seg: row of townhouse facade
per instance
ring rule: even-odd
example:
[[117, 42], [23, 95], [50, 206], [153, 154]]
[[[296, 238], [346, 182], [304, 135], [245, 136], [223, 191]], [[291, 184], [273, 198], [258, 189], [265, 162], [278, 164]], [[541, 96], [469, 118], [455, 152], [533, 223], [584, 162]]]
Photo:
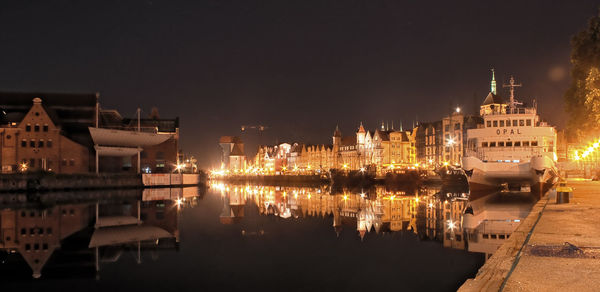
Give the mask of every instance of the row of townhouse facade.
[[[228, 169], [232, 171], [243, 171], [249, 168], [260, 169], [271, 172], [292, 171], [311, 171], [336, 169], [349, 170], [367, 169], [376, 171], [393, 168], [404, 168], [416, 165], [435, 167], [443, 165], [459, 165], [464, 155], [467, 142], [467, 130], [483, 127], [483, 119], [478, 115], [463, 114], [458, 107], [453, 113], [437, 121], [421, 123], [409, 130], [398, 130], [386, 128], [383, 124], [375, 130], [367, 130], [362, 123], [352, 135], [344, 136], [337, 126], [332, 137], [332, 144], [281, 143], [277, 145], [268, 146], [264, 145], [260, 146], [254, 159], [243, 163], [241, 158], [244, 154], [237, 145], [244, 145], [238, 137], [222, 137], [221, 144], [223, 151], [222, 168]], [[232, 142], [223, 144], [225, 140]]]
[[340, 130], [337, 126], [332, 137], [332, 144], [328, 145], [322, 144], [316, 145], [297, 143], [283, 143], [272, 146], [260, 146], [252, 163], [253, 167], [273, 171], [313, 171], [334, 169], [357, 170], [362, 168], [381, 169], [393, 166], [404, 166], [416, 164], [416, 151], [415, 136], [416, 132], [388, 129], [383, 126], [375, 131], [367, 131], [361, 123], [357, 131], [351, 136], [343, 136]]

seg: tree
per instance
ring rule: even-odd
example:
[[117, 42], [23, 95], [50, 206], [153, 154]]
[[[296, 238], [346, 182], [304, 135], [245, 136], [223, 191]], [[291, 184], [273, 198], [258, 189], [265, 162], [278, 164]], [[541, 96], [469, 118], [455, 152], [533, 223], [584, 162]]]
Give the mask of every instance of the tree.
[[572, 68], [571, 75], [572, 79], [571, 84], [565, 95], [566, 110], [569, 115], [568, 129], [570, 133], [580, 138], [592, 134], [596, 134], [600, 129], [600, 36], [600, 10], [598, 15], [589, 20], [588, 27], [574, 36], [571, 42], [572, 47], [571, 58]]

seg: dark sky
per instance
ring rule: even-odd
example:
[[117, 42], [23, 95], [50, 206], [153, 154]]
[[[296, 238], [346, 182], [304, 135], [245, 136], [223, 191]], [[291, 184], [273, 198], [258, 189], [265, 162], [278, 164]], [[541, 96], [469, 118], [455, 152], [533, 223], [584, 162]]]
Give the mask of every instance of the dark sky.
[[[350, 134], [362, 120], [372, 130], [383, 120], [412, 125], [413, 120], [426, 121], [439, 119], [457, 105], [472, 109], [475, 101], [481, 102], [489, 90], [490, 68], [496, 68], [499, 85], [513, 75], [525, 85], [517, 93], [522, 100], [537, 99], [543, 118], [558, 126], [564, 125], [566, 118], [562, 108], [562, 96], [568, 85], [570, 40], [598, 10], [598, 1], [379, 1], [372, 0], [233, 1], [103, 1], [3, 1], [0, 5], [0, 90], [23, 91], [100, 92], [103, 108], [116, 108], [125, 116], [132, 117], [139, 105], [147, 115], [153, 106], [158, 107], [162, 117], [180, 116], [181, 120], [181, 144], [184, 151], [198, 156], [203, 167], [218, 161], [218, 137], [222, 135], [240, 135], [240, 125], [262, 124], [269, 127], [261, 142], [294, 141], [329, 144], [334, 127], [339, 124], [344, 134]], [[244, 138], [256, 142], [257, 134], [247, 133]]]

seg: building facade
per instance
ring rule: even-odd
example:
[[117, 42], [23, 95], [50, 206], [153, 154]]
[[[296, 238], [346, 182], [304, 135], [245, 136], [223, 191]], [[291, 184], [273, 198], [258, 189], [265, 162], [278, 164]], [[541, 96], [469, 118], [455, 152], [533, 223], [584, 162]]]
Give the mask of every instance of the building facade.
[[[69, 132], [73, 129], [62, 127], [70, 122], [68, 113], [57, 113], [61, 108], [70, 107], [59, 102], [56, 107], [44, 104], [42, 98], [34, 97], [29, 106], [19, 105], [15, 103], [1, 106], [9, 111], [0, 128], [0, 160], [2, 167], [2, 173], [9, 173], [31, 171], [46, 171], [58, 173], [82, 173], [89, 172], [93, 164], [92, 155], [92, 150], [89, 143], [85, 143], [86, 139], [74, 140], [69, 134], [78, 135], [77, 131]], [[95, 96], [88, 96], [90, 103], [95, 103]], [[78, 105], [71, 105], [70, 108], [77, 108]]]

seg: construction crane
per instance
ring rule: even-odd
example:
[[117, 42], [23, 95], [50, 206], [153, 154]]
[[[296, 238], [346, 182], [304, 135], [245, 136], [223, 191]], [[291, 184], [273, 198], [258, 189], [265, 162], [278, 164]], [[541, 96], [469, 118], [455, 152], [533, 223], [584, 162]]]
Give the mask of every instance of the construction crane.
[[244, 132], [248, 129], [255, 129], [261, 132], [268, 128], [267, 126], [261, 125], [242, 125], [241, 127], [241, 131]]
[[265, 130], [269, 128], [268, 126], [262, 125], [241, 125], [241, 130], [242, 134], [246, 132], [248, 130], [256, 130], [257, 132], [257, 141], [260, 148], [262, 141], [262, 135]]

